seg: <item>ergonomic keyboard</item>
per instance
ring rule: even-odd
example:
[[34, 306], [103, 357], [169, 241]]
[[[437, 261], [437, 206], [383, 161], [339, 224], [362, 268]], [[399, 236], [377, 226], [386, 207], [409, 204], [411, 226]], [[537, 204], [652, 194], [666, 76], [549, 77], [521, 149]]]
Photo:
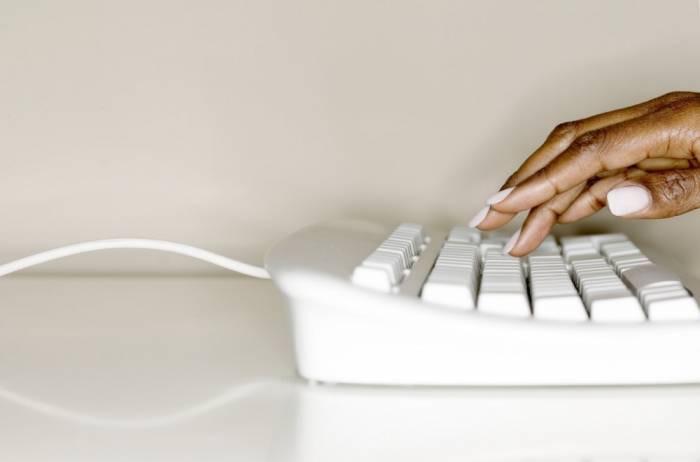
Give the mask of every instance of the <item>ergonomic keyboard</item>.
[[518, 258], [502, 253], [508, 236], [498, 233], [484, 233], [458, 225], [446, 234], [406, 222], [392, 228], [366, 222], [342, 221], [309, 226], [275, 245], [266, 256], [266, 268], [289, 301], [299, 373], [313, 382], [400, 385], [560, 385], [682, 383], [700, 382], [700, 310], [688, 287], [689, 278], [682, 279], [651, 258], [624, 235], [616, 233], [546, 239], [538, 249], [526, 257]]

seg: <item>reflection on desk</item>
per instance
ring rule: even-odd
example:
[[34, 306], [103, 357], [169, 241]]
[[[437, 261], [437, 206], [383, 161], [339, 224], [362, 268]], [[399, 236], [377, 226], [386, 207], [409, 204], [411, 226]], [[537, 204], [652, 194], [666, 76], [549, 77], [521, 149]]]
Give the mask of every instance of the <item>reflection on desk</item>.
[[5, 278], [0, 291], [0, 427], [0, 454], [7, 460], [192, 461], [270, 461], [274, 462], [415, 461], [700, 461], [700, 386], [593, 388], [399, 388], [308, 385], [295, 377], [287, 321], [281, 297], [268, 282], [223, 278], [42, 278]]
[[700, 426], [700, 387], [566, 389], [562, 388], [518, 389], [416, 389], [298, 386], [292, 396], [297, 412], [290, 429], [292, 435], [288, 461], [307, 461], [400, 460], [404, 461], [445, 460], [463, 460], [466, 455], [472, 460], [517, 461], [700, 461], [700, 442], [697, 431]]

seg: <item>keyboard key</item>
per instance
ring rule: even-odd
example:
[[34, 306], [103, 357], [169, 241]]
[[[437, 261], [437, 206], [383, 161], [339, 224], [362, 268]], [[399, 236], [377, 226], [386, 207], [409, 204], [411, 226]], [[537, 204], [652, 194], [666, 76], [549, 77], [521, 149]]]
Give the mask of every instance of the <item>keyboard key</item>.
[[359, 286], [383, 292], [391, 292], [393, 285], [389, 274], [384, 269], [368, 266], [360, 265], [354, 269], [352, 276], [352, 282]]
[[523, 271], [519, 258], [503, 254], [501, 249], [492, 248], [488, 250], [484, 258], [481, 286], [478, 298], [478, 310], [485, 313], [498, 314], [519, 317], [527, 317], [531, 315]]
[[487, 254], [490, 250], [495, 250], [501, 253], [503, 248], [510, 238], [507, 234], [499, 232], [493, 232], [482, 238], [479, 244], [479, 250], [482, 262], [485, 258]]
[[530, 291], [533, 307], [533, 314], [536, 318], [541, 319], [572, 321], [582, 321], [587, 320], [587, 314], [585, 309], [561, 256], [557, 255], [530, 255], [528, 259], [530, 279]]
[[395, 253], [399, 256], [401, 262], [401, 266], [403, 270], [409, 269], [412, 265], [413, 261], [413, 257], [410, 252], [410, 247], [405, 242], [390, 238], [379, 246], [377, 250], [382, 252]]
[[479, 271], [478, 247], [474, 244], [447, 241], [436, 261], [433, 269], [422, 289], [421, 296], [424, 301], [462, 309], [474, 309]]
[[560, 255], [561, 251], [560, 247], [555, 240], [554, 236], [548, 235], [543, 241], [538, 248], [533, 251], [530, 255]]
[[623, 279], [634, 289], [636, 294], [647, 288], [670, 286], [683, 287], [681, 280], [675, 274], [656, 264], [650, 264], [631, 269], [624, 274]]
[[464, 226], [455, 226], [451, 230], [447, 239], [448, 242], [476, 243], [479, 243], [481, 240], [481, 235], [480, 231]]
[[613, 259], [625, 256], [630, 256], [641, 255], [641, 250], [629, 241], [621, 241], [619, 242], [613, 242], [605, 243], [600, 246], [600, 252], [609, 262]]
[[423, 227], [421, 225], [410, 223], [403, 223], [397, 227], [397, 228], [392, 235], [401, 236], [411, 239], [416, 249], [416, 254], [419, 253], [421, 248], [425, 241], [425, 236]]
[[362, 266], [368, 267], [379, 268], [383, 269], [387, 274], [392, 285], [397, 284], [401, 279], [403, 275], [403, 269], [400, 255], [397, 253], [381, 250], [377, 250], [362, 262]]
[[565, 262], [570, 263], [575, 260], [593, 258], [597, 258], [601, 256], [596, 245], [588, 236], [578, 236], [576, 237], [561, 238], [562, 252]]
[[636, 254], [634, 255], [624, 255], [616, 257], [611, 258], [610, 263], [613, 267], [618, 275], [622, 275], [626, 271], [632, 268], [639, 266], [651, 264], [651, 261], [645, 256], [641, 254]]
[[690, 295], [677, 275], [658, 265], [652, 263], [631, 268], [622, 274], [622, 279], [629, 285], [640, 300], [647, 314], [648, 318], [652, 321], [677, 320], [695, 320], [700, 319], [700, 310], [694, 298]]
[[644, 298], [644, 304], [650, 321], [681, 321], [696, 320], [700, 319], [700, 312], [696, 300], [685, 291], [677, 293], [677, 297], [672, 297], [670, 293], [651, 295], [651, 294]]
[[611, 242], [629, 241], [629, 239], [626, 235], [619, 233], [610, 233], [608, 234], [596, 234], [585, 236], [592, 241], [595, 247], [600, 251], [601, 245]]
[[400, 242], [408, 248], [410, 254], [412, 258], [418, 256], [421, 250], [421, 244], [419, 244], [420, 240], [415, 234], [401, 231], [395, 231], [390, 235], [388, 240], [391, 240], [396, 242]]

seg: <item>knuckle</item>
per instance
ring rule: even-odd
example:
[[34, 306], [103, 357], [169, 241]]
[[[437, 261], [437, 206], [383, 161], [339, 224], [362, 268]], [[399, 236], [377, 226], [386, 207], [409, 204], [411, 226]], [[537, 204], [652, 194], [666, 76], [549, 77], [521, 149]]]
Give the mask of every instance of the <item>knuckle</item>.
[[695, 175], [689, 175], [684, 172], [674, 171], [670, 171], [660, 175], [650, 175], [647, 181], [648, 186], [654, 197], [655, 201], [662, 203], [667, 207], [669, 214], [673, 215], [680, 211], [685, 210], [690, 199], [696, 195], [698, 191], [698, 181]]
[[606, 136], [606, 131], [602, 129], [598, 129], [581, 135], [574, 141], [573, 146], [580, 149], [597, 148], [601, 146], [605, 140]]
[[558, 218], [558, 214], [555, 209], [551, 208], [551, 204], [546, 203], [538, 206], [534, 208], [530, 211], [531, 220], [536, 220], [542, 223], [547, 223], [551, 225], [556, 222]]
[[509, 176], [503, 185], [502, 188], [503, 189], [517, 185], [519, 182], [519, 176], [518, 171], [516, 171]]
[[[603, 128], [586, 133], [577, 138], [572, 144], [572, 149], [578, 154], [577, 157], [579, 164], [588, 164], [594, 162], [601, 171], [610, 171], [619, 167], [618, 162], [613, 159], [605, 155], [610, 151], [610, 146], [613, 142], [613, 138], [607, 129]], [[580, 165], [583, 169], [584, 165]]]
[[607, 205], [605, 196], [601, 197], [595, 194], [591, 194], [586, 198], [588, 207], [596, 211], [601, 209]]
[[661, 96], [659, 99], [664, 102], [669, 103], [680, 100], [696, 97], [700, 94], [688, 91], [672, 91]]
[[674, 113], [682, 113], [688, 111], [696, 110], [699, 106], [700, 99], [697, 97], [688, 98], [675, 100], [667, 104], [666, 108], [670, 111]]
[[560, 123], [551, 131], [550, 137], [557, 138], [575, 138], [578, 132], [579, 127], [580, 123], [577, 121], [570, 121], [568, 122]]
[[694, 117], [700, 114], [700, 94], [696, 93], [687, 93], [687, 96], [681, 97], [669, 98], [669, 100], [664, 102], [655, 112], [664, 114], [670, 117], [688, 117], [686, 116]]
[[558, 177], [555, 170], [557, 166], [550, 164], [539, 171], [537, 175], [549, 186], [554, 194], [558, 194], [562, 192], [562, 189], [558, 181]]
[[559, 213], [559, 209], [556, 198], [560, 196], [555, 196], [555, 197], [542, 204], [537, 208], [543, 210], [542, 214], [543, 213], [552, 214], [558, 215], [560, 212]]

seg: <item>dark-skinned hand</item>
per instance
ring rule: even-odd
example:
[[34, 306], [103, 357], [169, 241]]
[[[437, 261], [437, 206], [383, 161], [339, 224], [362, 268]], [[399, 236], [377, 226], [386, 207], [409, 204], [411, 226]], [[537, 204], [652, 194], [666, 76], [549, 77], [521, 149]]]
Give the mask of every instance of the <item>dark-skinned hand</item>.
[[558, 125], [539, 148], [509, 177], [499, 192], [487, 200], [487, 205], [471, 220], [470, 225], [483, 230], [493, 230], [504, 225], [520, 212], [530, 210], [521, 228], [514, 234], [504, 251], [514, 256], [521, 256], [535, 250], [556, 223], [570, 223], [592, 215], [607, 205], [613, 215], [634, 219], [652, 219], [676, 216], [700, 207], [700, 92], [674, 92], [637, 105]]

